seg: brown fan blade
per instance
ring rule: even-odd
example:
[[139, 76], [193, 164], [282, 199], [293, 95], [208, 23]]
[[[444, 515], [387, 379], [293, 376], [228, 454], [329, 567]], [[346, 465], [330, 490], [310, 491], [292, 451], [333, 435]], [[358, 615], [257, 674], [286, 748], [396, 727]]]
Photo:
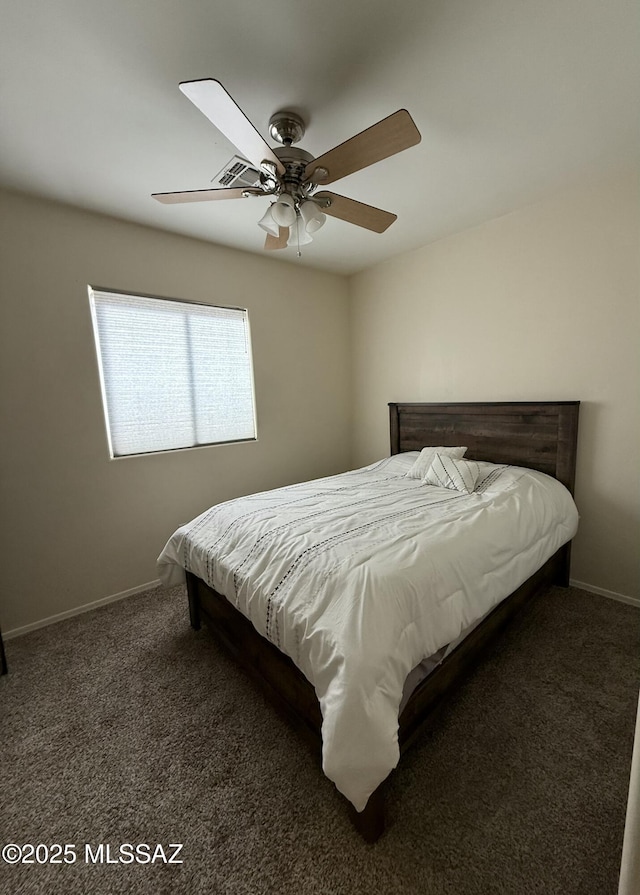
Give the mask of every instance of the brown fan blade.
[[264, 246], [264, 250], [273, 250], [286, 248], [287, 246], [289, 235], [289, 228], [285, 227], [279, 227], [279, 236], [276, 237], [269, 233], [267, 234]]
[[243, 188], [225, 188], [202, 190], [197, 190], [152, 194], [152, 197], [158, 201], [167, 204], [173, 204], [206, 201], [245, 198], [250, 195], [266, 195], [262, 190], [253, 190], [250, 188], [245, 187]]
[[336, 147], [310, 162], [305, 168], [305, 180], [321, 184], [328, 184], [402, 151], [420, 142], [422, 137], [407, 110], [401, 109]]
[[[326, 214], [378, 233], [382, 233], [397, 219], [397, 215], [337, 194], [328, 191], [324, 191], [314, 195], [314, 200], [321, 200], [318, 204]], [[329, 204], [325, 205], [326, 200]]]
[[259, 169], [263, 170], [263, 161], [275, 166], [278, 173], [285, 174], [285, 169], [282, 163], [232, 98], [218, 81], [212, 78], [179, 83], [179, 88], [204, 115], [240, 150], [241, 154]]

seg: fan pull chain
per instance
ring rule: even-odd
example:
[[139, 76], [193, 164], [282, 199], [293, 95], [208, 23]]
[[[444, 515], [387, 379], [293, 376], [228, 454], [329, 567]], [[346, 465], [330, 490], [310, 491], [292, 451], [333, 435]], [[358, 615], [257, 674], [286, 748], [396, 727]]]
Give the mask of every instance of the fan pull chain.
[[300, 239], [300, 213], [298, 212], [295, 223], [296, 230], [297, 250], [297, 257], [301, 258]]

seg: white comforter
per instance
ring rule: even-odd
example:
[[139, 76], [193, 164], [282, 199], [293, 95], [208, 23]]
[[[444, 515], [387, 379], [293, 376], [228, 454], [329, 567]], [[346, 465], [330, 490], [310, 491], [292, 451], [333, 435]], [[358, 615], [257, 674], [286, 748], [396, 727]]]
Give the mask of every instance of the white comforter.
[[427, 485], [405, 475], [418, 454], [412, 452], [385, 459], [364, 469], [237, 499], [215, 506], [175, 532], [158, 558], [159, 575], [167, 586], [184, 580], [183, 568], [194, 572], [247, 616], [258, 631], [291, 657], [315, 688], [323, 715], [323, 770], [359, 811], [363, 809], [371, 793], [398, 763], [398, 710], [406, 677], [419, 662], [447, 644], [521, 584], [577, 531], [578, 513], [569, 492], [559, 482], [543, 474], [521, 468], [482, 464], [477, 490], [471, 495]]

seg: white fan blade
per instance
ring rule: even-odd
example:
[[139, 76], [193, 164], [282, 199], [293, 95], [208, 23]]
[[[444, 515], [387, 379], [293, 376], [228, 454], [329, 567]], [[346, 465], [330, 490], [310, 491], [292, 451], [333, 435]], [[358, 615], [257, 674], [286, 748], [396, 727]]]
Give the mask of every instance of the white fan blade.
[[179, 88], [204, 115], [239, 149], [242, 156], [249, 160], [260, 170], [265, 170], [263, 163], [268, 161], [281, 174], [286, 173], [282, 163], [232, 98], [218, 81], [211, 78], [179, 83]]

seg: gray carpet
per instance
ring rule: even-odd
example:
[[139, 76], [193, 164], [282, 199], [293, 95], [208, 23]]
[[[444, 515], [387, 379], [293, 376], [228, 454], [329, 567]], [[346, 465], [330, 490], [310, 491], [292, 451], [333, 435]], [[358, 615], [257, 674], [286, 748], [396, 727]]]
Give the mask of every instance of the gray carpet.
[[[204, 631], [191, 631], [181, 590], [149, 592], [8, 642], [9, 676], [0, 680], [1, 843], [71, 843], [78, 858], [74, 864], [0, 865], [0, 891], [10, 893], [137, 893], [208, 893], [229, 895], [363, 893], [442, 895], [616, 895], [636, 703], [639, 683], [640, 613], [634, 608], [575, 590], [551, 589], [522, 613], [438, 718], [438, 723], [405, 758], [389, 784], [389, 828], [374, 847], [364, 844], [350, 826], [342, 800], [322, 775], [311, 752]], [[85, 845], [110, 844], [112, 859], [120, 843], [183, 844], [181, 865], [85, 863]]]

